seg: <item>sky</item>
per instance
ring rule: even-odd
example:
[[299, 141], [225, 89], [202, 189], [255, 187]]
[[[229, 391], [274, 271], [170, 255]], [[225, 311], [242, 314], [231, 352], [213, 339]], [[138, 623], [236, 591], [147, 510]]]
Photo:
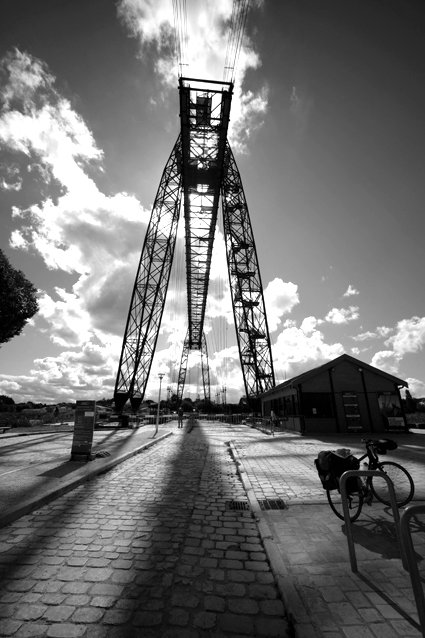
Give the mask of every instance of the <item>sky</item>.
[[[423, 298], [425, 173], [425, 7], [420, 0], [346, 0], [251, 0], [243, 43], [234, 76], [235, 88], [230, 117], [229, 139], [243, 181], [260, 264], [277, 383], [345, 353], [407, 381], [413, 397], [425, 397], [425, 310]], [[175, 52], [175, 25], [172, 0], [3, 0], [0, 30], [0, 246], [14, 267], [22, 270], [38, 289], [40, 310], [18, 337], [0, 347], [0, 392], [20, 401], [58, 402], [112, 397], [130, 298], [145, 233], [162, 172], [179, 133], [178, 75], [222, 80], [232, 0], [188, 0], [184, 67], [178, 67]], [[216, 233], [205, 327], [209, 354], [212, 399], [236, 401], [244, 394], [229, 293], [221, 224]], [[164, 373], [162, 391], [175, 392], [183, 341], [187, 328], [184, 271], [183, 227], [180, 223], [174, 264], [158, 343], [145, 398], [157, 399], [160, 372]], [[195, 398], [201, 392], [198, 357], [191, 357], [185, 394]]]

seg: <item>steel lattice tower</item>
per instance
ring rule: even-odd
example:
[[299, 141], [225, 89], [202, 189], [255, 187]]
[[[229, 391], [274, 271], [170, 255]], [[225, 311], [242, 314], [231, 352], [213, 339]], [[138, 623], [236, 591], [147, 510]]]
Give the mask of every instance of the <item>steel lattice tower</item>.
[[132, 295], [122, 348], [114, 395], [116, 407], [120, 412], [129, 398], [133, 409], [137, 409], [143, 398], [158, 337], [174, 253], [181, 200], [183, 196], [185, 232], [188, 327], [181, 360], [177, 394], [181, 400], [185, 383], [188, 355], [191, 350], [200, 350], [205, 398], [210, 398], [207, 345], [203, 330], [213, 247], [220, 196], [222, 205], [227, 261], [238, 346], [247, 399], [253, 399], [275, 385], [270, 341], [261, 280], [253, 233], [240, 175], [227, 139], [233, 84], [229, 83], [179, 78], [181, 132], [163, 172], [144, 243]]

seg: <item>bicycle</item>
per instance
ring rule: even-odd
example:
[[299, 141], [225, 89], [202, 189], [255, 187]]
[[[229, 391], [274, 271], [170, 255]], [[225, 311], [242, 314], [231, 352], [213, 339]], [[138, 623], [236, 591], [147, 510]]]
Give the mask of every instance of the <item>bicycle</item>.
[[[379, 456], [397, 448], [397, 443], [389, 439], [361, 439], [366, 448], [366, 453], [358, 459], [350, 454], [344, 464], [344, 459], [340, 459], [339, 468], [335, 472], [330, 469], [327, 475], [323, 478], [323, 470], [318, 466], [318, 458], [315, 463], [326, 491], [328, 503], [338, 518], [345, 520], [339, 488], [339, 479], [342, 474], [349, 469], [359, 469], [361, 463], [367, 459], [364, 469], [373, 470], [378, 470], [385, 473], [392, 482], [394, 488], [397, 507], [402, 507], [412, 500], [414, 493], [414, 482], [408, 471], [400, 464], [390, 461], [380, 461]], [[348, 502], [350, 514], [350, 519], [353, 523], [359, 517], [364, 503], [371, 505], [374, 497], [386, 506], [391, 504], [388, 487], [386, 481], [378, 476], [364, 478], [354, 477], [347, 482]]]

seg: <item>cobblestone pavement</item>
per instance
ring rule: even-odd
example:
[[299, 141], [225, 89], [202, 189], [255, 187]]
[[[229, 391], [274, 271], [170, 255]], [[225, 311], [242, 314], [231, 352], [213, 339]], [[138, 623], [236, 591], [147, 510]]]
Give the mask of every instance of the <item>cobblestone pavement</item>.
[[[333, 436], [309, 437], [290, 433], [281, 433], [274, 437], [266, 436], [236, 438], [235, 444], [238, 454], [244, 462], [245, 469], [258, 500], [270, 498], [281, 498], [287, 503], [327, 503], [326, 494], [322, 488], [313, 462], [320, 450], [332, 449], [340, 447], [349, 447], [355, 456], [360, 457], [365, 451], [364, 445], [360, 443], [360, 435], [340, 438]], [[391, 460], [402, 464], [410, 471], [415, 483], [415, 500], [425, 501], [425, 434], [393, 435], [399, 445], [398, 449], [386, 455], [382, 460]]]
[[[2, 577], [0, 596], [0, 636], [68, 638], [76, 637], [99, 638], [235, 636], [289, 636], [282, 603], [262, 544], [256, 522], [250, 512], [229, 510], [231, 502], [247, 499], [225, 440], [231, 437], [229, 427], [207, 425], [190, 431], [175, 429], [174, 435], [108, 473], [90, 481], [62, 497], [0, 530], [0, 566]], [[231, 436], [238, 435], [238, 429], [231, 429]], [[251, 436], [246, 426], [241, 431]]]
[[[363, 449], [357, 437], [301, 437], [295, 434], [282, 433], [274, 437], [236, 438], [233, 444], [240, 461], [246, 489], [252, 493], [254, 502], [269, 499], [282, 499], [287, 507], [282, 511], [262, 511], [262, 536], [266, 543], [272, 543], [277, 559], [273, 561], [275, 573], [280, 572], [283, 596], [298, 638], [396, 638], [421, 635], [410, 578], [402, 567], [395, 528], [388, 508], [376, 503], [370, 508], [364, 507], [360, 518], [352, 527], [359, 572], [351, 573], [345, 525], [331, 512], [313, 464], [319, 450], [349, 446], [358, 457]], [[425, 434], [394, 435], [400, 446], [388, 459], [400, 462], [410, 470], [416, 485], [415, 502], [425, 502]], [[413, 538], [421, 577], [425, 583], [425, 517], [419, 516], [413, 523]]]

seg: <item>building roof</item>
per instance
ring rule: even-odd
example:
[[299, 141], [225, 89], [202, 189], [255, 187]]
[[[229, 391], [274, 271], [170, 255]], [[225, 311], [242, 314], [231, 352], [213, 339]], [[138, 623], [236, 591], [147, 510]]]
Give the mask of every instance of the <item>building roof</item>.
[[324, 364], [323, 364], [289, 379], [269, 390], [261, 395], [263, 397], [273, 393], [277, 390], [293, 387], [300, 384], [307, 379], [315, 376], [324, 371], [334, 367], [339, 363], [345, 361], [384, 377], [391, 381], [398, 386], [408, 387], [408, 383], [405, 381], [366, 363], [347, 354], [343, 354], [336, 358]]

